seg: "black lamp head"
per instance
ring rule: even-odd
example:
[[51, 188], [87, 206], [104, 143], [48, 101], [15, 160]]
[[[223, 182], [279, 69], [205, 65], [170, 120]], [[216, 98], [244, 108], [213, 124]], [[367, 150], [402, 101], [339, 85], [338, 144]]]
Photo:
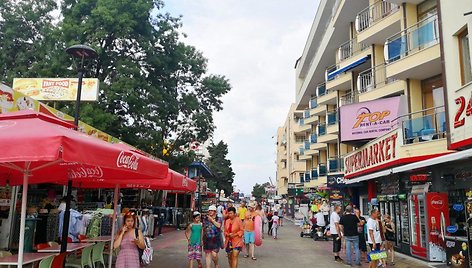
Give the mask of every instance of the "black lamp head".
[[86, 45], [80, 44], [76, 45], [74, 45], [66, 49], [66, 52], [72, 56], [78, 58], [97, 58], [98, 56], [97, 52], [92, 48]]

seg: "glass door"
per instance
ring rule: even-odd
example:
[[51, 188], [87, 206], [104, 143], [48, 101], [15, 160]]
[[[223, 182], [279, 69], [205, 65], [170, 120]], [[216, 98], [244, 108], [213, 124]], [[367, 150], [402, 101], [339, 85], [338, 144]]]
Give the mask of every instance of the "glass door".
[[416, 213], [417, 210], [416, 205], [416, 195], [412, 195], [409, 199], [409, 205], [410, 209], [408, 210], [412, 213], [408, 214], [410, 215], [410, 221], [412, 225], [411, 232], [411, 245], [418, 245], [417, 236], [417, 227], [418, 225]]
[[419, 221], [420, 231], [419, 229], [420, 235], [420, 246], [424, 248], [426, 248], [426, 231], [427, 233], [426, 226], [426, 215], [425, 202], [425, 198], [424, 194], [420, 194], [422, 195], [418, 195], [418, 203], [419, 217], [420, 223]]
[[401, 226], [399, 229], [399, 231], [401, 227], [401, 232], [398, 233], [401, 235], [401, 242], [406, 244], [410, 244], [410, 229], [408, 207], [408, 203], [405, 201], [400, 201], [400, 211], [396, 214], [400, 215], [401, 213]]

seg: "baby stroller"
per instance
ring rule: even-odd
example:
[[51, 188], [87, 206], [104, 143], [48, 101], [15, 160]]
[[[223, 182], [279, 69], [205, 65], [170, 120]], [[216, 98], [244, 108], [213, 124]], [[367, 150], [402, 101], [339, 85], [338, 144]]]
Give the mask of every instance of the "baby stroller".
[[312, 237], [315, 241], [322, 240], [328, 241], [328, 239], [330, 235], [329, 226], [321, 227], [323, 226], [318, 226], [314, 225], [313, 228], [313, 235]]
[[308, 237], [313, 238], [313, 234], [311, 225], [307, 223], [304, 223], [302, 226], [302, 231], [300, 233], [300, 237], [310, 236]]

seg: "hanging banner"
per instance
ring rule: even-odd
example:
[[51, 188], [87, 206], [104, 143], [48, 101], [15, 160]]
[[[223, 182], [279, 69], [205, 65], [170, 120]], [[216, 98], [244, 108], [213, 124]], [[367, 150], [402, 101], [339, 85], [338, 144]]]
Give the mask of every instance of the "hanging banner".
[[[57, 101], [75, 101], [77, 97], [78, 82], [78, 78], [15, 78], [13, 82], [13, 90], [17, 91], [36, 100]], [[99, 84], [99, 80], [95, 78], [83, 78], [82, 84], [81, 101], [97, 101], [98, 97]]]

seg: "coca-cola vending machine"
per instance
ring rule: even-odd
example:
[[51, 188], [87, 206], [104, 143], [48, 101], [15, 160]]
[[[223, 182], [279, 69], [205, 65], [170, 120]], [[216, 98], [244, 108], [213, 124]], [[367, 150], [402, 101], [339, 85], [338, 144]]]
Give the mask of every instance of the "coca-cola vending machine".
[[411, 229], [412, 227], [411, 238], [411, 254], [429, 261], [445, 262], [446, 258], [445, 240], [446, 228], [449, 224], [449, 218], [448, 197], [447, 193], [428, 192], [424, 193], [419, 193], [411, 194], [409, 200]]

